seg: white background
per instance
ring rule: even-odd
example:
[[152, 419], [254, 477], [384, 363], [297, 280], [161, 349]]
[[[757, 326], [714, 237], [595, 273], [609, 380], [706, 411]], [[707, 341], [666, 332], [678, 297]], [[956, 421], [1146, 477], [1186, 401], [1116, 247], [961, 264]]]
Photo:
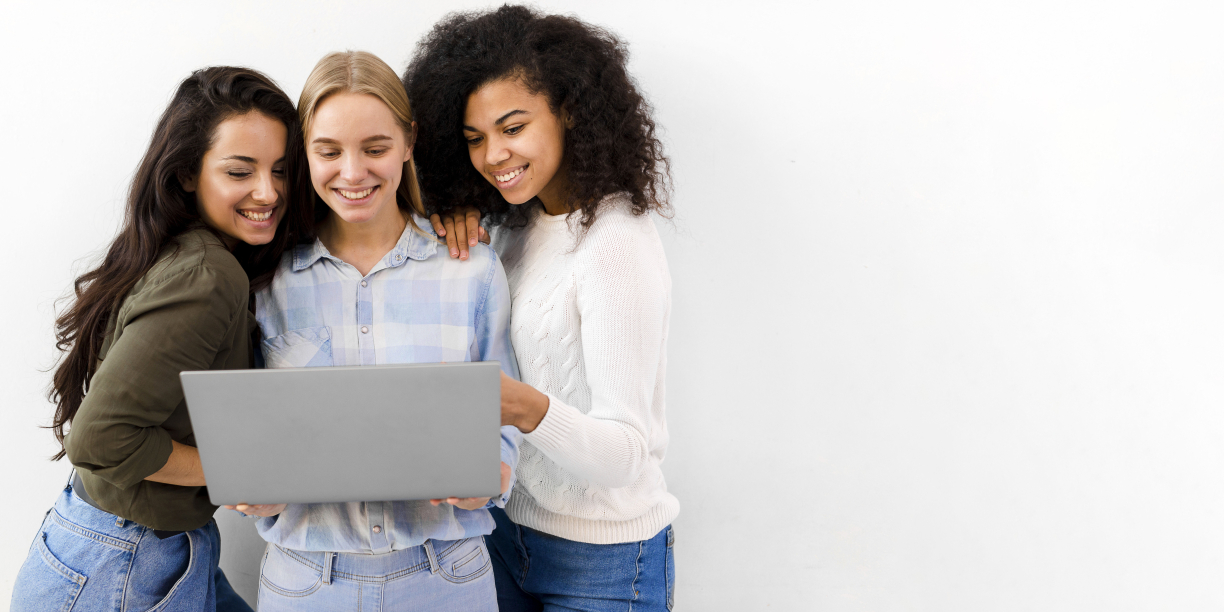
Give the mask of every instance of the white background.
[[[1224, 290], [1224, 35], [1224, 11], [1211, 2], [770, 2], [678, 3], [624, 0], [541, 5], [606, 26], [631, 43], [633, 71], [654, 104], [674, 166], [677, 219], [661, 224], [674, 280], [668, 408], [673, 441], [663, 468], [683, 507], [677, 520], [678, 610], [1204, 610], [1224, 607]], [[5, 193], [3, 242], [0, 460], [0, 601], [3, 606], [41, 518], [62, 487], [69, 466], [45, 461], [55, 448], [44, 393], [53, 359], [53, 304], [117, 228], [125, 187], [172, 89], [191, 69], [210, 64], [244, 64], [268, 72], [295, 98], [314, 61], [330, 50], [365, 49], [402, 71], [419, 36], [446, 11], [482, 6], [448, 1], [332, 2], [87, 3], [4, 3], [0, 73], [0, 176]]]

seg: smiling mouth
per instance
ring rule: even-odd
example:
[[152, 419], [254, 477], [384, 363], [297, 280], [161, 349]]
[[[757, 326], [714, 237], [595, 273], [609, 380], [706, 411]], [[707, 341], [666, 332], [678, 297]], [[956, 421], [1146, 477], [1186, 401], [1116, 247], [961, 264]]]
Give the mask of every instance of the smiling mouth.
[[515, 170], [500, 175], [496, 174], [492, 174], [496, 181], [503, 183], [510, 181], [524, 172], [528, 165], [526, 165]]
[[375, 187], [371, 187], [361, 191], [349, 191], [340, 189], [336, 189], [337, 193], [349, 200], [359, 200], [364, 198], [371, 194]]
[[268, 220], [272, 215], [275, 209], [271, 209], [262, 213], [261, 213], [250, 210], [238, 210], [237, 212], [243, 217], [256, 222], [260, 222]]

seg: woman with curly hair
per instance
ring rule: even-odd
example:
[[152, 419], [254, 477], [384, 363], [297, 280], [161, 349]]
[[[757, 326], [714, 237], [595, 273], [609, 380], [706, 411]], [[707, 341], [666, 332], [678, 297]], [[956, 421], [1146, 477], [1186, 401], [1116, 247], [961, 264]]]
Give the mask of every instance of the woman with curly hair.
[[668, 213], [668, 168], [649, 108], [626, 69], [626, 47], [612, 34], [571, 17], [539, 14], [522, 6], [504, 6], [492, 12], [448, 15], [421, 43], [402, 80], [415, 107], [419, 130], [418, 167], [421, 186], [437, 232], [447, 237], [453, 258], [474, 244], [480, 216], [498, 226], [493, 242], [505, 265], [512, 299], [511, 335], [523, 382], [502, 377], [502, 419], [524, 432], [513, 495], [504, 510], [492, 510], [498, 527], [489, 537], [501, 610], [670, 610], [674, 577], [672, 524], [680, 505], [667, 488], [660, 468], [668, 443], [664, 396], [671, 283], [664, 251], [649, 212]]

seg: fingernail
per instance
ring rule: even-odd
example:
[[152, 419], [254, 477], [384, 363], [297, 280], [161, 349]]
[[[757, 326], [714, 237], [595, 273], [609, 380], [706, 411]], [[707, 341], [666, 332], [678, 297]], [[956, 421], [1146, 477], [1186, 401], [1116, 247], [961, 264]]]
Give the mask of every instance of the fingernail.
[[477, 242], [477, 238], [473, 237], [469, 239], [469, 245], [471, 246], [475, 246]]
[[454, 257], [458, 256], [458, 254], [459, 254], [457, 249], [452, 249], [451, 252], [451, 256]]

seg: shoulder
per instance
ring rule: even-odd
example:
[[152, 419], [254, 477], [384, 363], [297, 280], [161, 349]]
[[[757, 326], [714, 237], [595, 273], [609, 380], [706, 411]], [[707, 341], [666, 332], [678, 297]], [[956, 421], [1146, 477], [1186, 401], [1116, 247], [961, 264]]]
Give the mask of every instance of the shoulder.
[[651, 213], [635, 215], [626, 197], [618, 194], [606, 198], [599, 208], [596, 219], [583, 235], [575, 222], [571, 224], [580, 235], [576, 251], [582, 261], [592, 263], [612, 258], [654, 259], [663, 257], [662, 244]]
[[155, 293], [162, 295], [180, 293], [185, 297], [207, 294], [240, 304], [245, 304], [249, 294], [249, 280], [241, 265], [220, 239], [206, 229], [193, 229], [179, 235], [163, 250], [158, 260], [132, 293]]
[[466, 261], [450, 258], [445, 248], [440, 247], [428, 258], [433, 264], [441, 267], [443, 278], [452, 279], [469, 279], [486, 284], [494, 282], [500, 276], [504, 279], [501, 262], [495, 250], [489, 245], [479, 243], [469, 249], [469, 256]]

